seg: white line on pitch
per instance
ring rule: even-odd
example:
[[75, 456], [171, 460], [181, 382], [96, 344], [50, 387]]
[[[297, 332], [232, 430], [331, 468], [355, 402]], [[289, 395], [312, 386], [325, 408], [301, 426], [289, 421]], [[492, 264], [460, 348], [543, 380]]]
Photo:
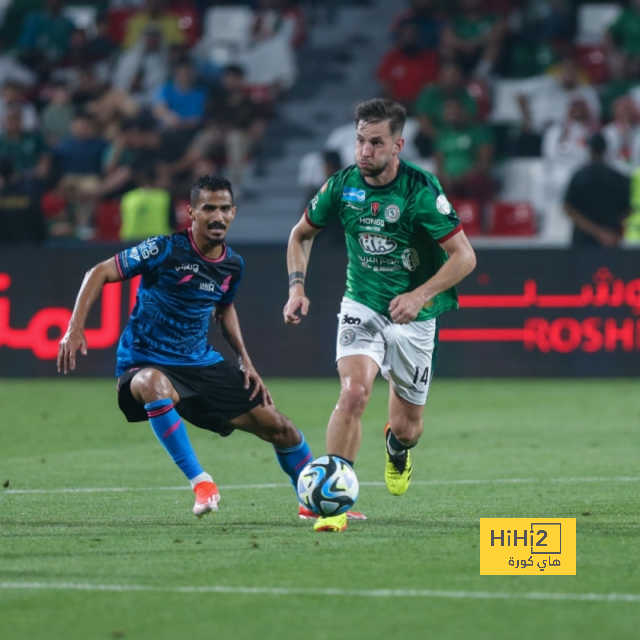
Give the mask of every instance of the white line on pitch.
[[[482, 479], [441, 480], [413, 481], [412, 485], [456, 485], [479, 484], [515, 484], [548, 482], [552, 483], [611, 482], [635, 482], [640, 481], [640, 477], [571, 477], [548, 479], [544, 478]], [[167, 491], [188, 490], [189, 486], [175, 486], [173, 487], [116, 487], [37, 489], [9, 489], [0, 492], [0, 494], [42, 494], [65, 493], [95, 493], [153, 491]], [[292, 485], [285, 483], [268, 483], [266, 484], [222, 485], [218, 488], [222, 490], [287, 488]], [[385, 486], [385, 482], [368, 482], [360, 482], [360, 486]]]
[[11, 590], [68, 590], [110, 592], [148, 592], [198, 594], [215, 593], [284, 596], [327, 596], [389, 598], [402, 597], [425, 598], [519, 600], [573, 601], [606, 602], [640, 602], [640, 594], [531, 592], [518, 593], [508, 592], [419, 590], [367, 589], [360, 590], [338, 589], [311, 589], [297, 588], [226, 586], [217, 585], [203, 586], [180, 586], [158, 587], [150, 585], [123, 585], [79, 583], [1, 582], [0, 589]]

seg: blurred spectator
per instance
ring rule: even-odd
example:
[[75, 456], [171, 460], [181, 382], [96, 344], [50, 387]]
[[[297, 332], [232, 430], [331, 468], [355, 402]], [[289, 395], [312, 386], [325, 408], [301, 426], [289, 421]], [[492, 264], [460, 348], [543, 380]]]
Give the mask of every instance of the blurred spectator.
[[600, 89], [600, 95], [602, 106], [603, 118], [605, 121], [613, 118], [613, 104], [620, 97], [627, 94], [633, 95], [632, 96], [640, 108], [640, 92], [636, 93], [632, 90], [640, 85], [640, 57], [635, 57], [629, 56], [624, 58], [622, 65], [612, 67], [612, 76], [609, 82]]
[[51, 162], [50, 154], [41, 135], [38, 131], [25, 131], [22, 125], [22, 111], [18, 109], [11, 109], [4, 114], [4, 130], [0, 138], [0, 157], [7, 157], [11, 160], [15, 174], [17, 180], [26, 180], [31, 190], [36, 191], [40, 183], [49, 173]]
[[147, 28], [152, 25], [158, 28], [162, 35], [162, 41], [168, 45], [181, 44], [185, 41], [185, 34], [180, 28], [177, 16], [167, 11], [165, 0], [146, 0], [145, 4], [145, 8], [136, 14], [129, 20], [123, 44], [123, 48], [129, 48], [135, 45], [139, 41], [140, 37]]
[[24, 88], [20, 83], [13, 81], [9, 81], [4, 84], [0, 93], [0, 131], [2, 131], [2, 124], [8, 111], [20, 111], [22, 115], [22, 127], [24, 131], [35, 131], [38, 127], [38, 116], [34, 105], [24, 99]]
[[157, 187], [155, 170], [149, 166], [145, 166], [135, 173], [140, 186], [124, 194], [120, 204], [122, 222], [120, 230], [120, 238], [124, 241], [131, 241], [142, 240], [152, 236], [169, 235], [175, 225], [174, 209], [169, 191]]
[[23, 182], [15, 172], [11, 157], [3, 156], [0, 160], [0, 244], [41, 243], [46, 239], [46, 227], [37, 199], [31, 191], [25, 187]]
[[[192, 172], [196, 173], [203, 168], [201, 163], [208, 162], [213, 164], [226, 162], [229, 178], [234, 186], [237, 197], [241, 197], [244, 173], [247, 161], [255, 152], [264, 135], [267, 113], [264, 107], [252, 100], [244, 81], [243, 68], [231, 65], [225, 69], [219, 90], [213, 93], [208, 110], [208, 117], [207, 127], [198, 133], [183, 156], [175, 162], [164, 166], [164, 172], [170, 176]], [[192, 182], [192, 175], [187, 178]]]
[[105, 141], [98, 136], [94, 120], [87, 114], [81, 112], [75, 115], [71, 127], [71, 135], [61, 140], [53, 150], [53, 154], [55, 163], [54, 170], [61, 178], [57, 190], [72, 207], [76, 226], [76, 233], [82, 240], [91, 237], [90, 230], [93, 214], [93, 205], [91, 198], [100, 183], [100, 175], [102, 159], [106, 146]]
[[444, 126], [439, 130], [435, 143], [435, 157], [437, 164], [437, 174], [446, 193], [452, 197], [475, 199], [483, 208], [495, 195], [496, 185], [490, 174], [494, 151], [494, 143], [492, 131], [486, 126], [471, 123], [462, 101], [450, 97], [444, 103]]
[[514, 142], [512, 151], [515, 156], [539, 156], [542, 142], [542, 135], [550, 125], [565, 122], [571, 102], [578, 97], [588, 105], [592, 117], [598, 120], [600, 116], [600, 101], [597, 92], [593, 86], [580, 84], [579, 68], [572, 58], [568, 57], [561, 62], [556, 76], [544, 76], [531, 85], [529, 91], [518, 96], [518, 101], [522, 115], [521, 136]]
[[113, 85], [124, 92], [131, 94], [132, 98], [142, 105], [151, 105], [155, 94], [160, 86], [166, 81], [168, 74], [168, 49], [163, 45], [161, 33], [156, 25], [151, 25], [146, 28], [138, 42], [128, 50], [119, 55], [113, 77]]
[[279, 33], [283, 33], [291, 46], [298, 47], [305, 43], [306, 37], [306, 29], [303, 12], [289, 0], [258, 0], [253, 29], [253, 37], [256, 42], [271, 38]]
[[622, 237], [623, 219], [628, 215], [630, 207], [630, 186], [629, 179], [606, 165], [604, 161], [607, 143], [602, 135], [596, 133], [589, 141], [591, 162], [576, 172], [571, 179], [564, 200], [564, 208], [574, 225], [572, 247], [603, 247], [612, 248], [618, 246]]
[[48, 145], [55, 146], [61, 139], [66, 137], [70, 134], [71, 124], [75, 113], [75, 109], [71, 103], [72, 94], [67, 84], [63, 82], [57, 82], [52, 85], [51, 92], [51, 99], [48, 105], [42, 110], [42, 132]]
[[109, 21], [108, 14], [104, 12], [96, 16], [95, 33], [89, 40], [87, 48], [88, 57], [93, 61], [100, 61], [109, 59], [118, 50], [118, 46], [109, 38]]
[[382, 86], [382, 96], [395, 100], [411, 110], [416, 99], [422, 87], [436, 80], [438, 71], [438, 57], [435, 51], [421, 50], [419, 43], [419, 35], [417, 25], [413, 22], [405, 21], [398, 28], [398, 33], [395, 46], [384, 55], [377, 72], [377, 76]]
[[161, 150], [161, 136], [155, 125], [155, 121], [147, 115], [141, 114], [140, 116], [123, 121], [120, 132], [109, 146], [103, 158], [103, 179], [93, 195], [94, 198], [109, 197], [119, 197], [125, 192], [136, 187], [134, 167], [140, 170], [146, 167], [154, 167], [162, 159]]
[[612, 49], [620, 52], [626, 56], [640, 56], [640, 0], [630, 0], [628, 7], [622, 11], [617, 20], [609, 29], [608, 34], [608, 40]]
[[448, 99], [455, 99], [459, 101], [465, 112], [469, 122], [475, 121], [477, 114], [477, 103], [469, 94], [466, 88], [464, 75], [461, 67], [454, 63], [444, 63], [440, 69], [438, 82], [424, 88], [418, 98], [415, 109], [420, 125], [420, 130], [415, 143], [423, 157], [431, 156], [433, 142], [439, 129], [445, 124], [444, 117], [445, 104]]
[[628, 96], [622, 96], [615, 101], [613, 108], [614, 116], [613, 121], [604, 127], [601, 132], [606, 143], [606, 161], [615, 170], [625, 175], [630, 176], [634, 168], [640, 165], [640, 113], [634, 101]]
[[491, 72], [500, 54], [502, 42], [505, 31], [504, 21], [494, 14], [486, 12], [482, 6], [482, 0], [458, 0], [458, 11], [454, 14], [452, 19], [445, 27], [442, 34], [442, 54], [448, 60], [454, 60], [460, 63], [466, 71], [480, 77], [485, 77]]
[[64, 0], [45, 0], [45, 9], [28, 14], [23, 24], [18, 43], [18, 47], [22, 61], [39, 73], [45, 73], [65, 55], [67, 51], [71, 35], [74, 29], [73, 23], [61, 13], [64, 7]]
[[173, 71], [173, 78], [160, 87], [155, 94], [153, 111], [155, 116], [163, 126], [172, 129], [192, 129], [199, 124], [204, 114], [206, 101], [206, 91], [196, 85], [196, 74], [193, 63], [189, 59], [185, 58], [177, 63]]
[[31, 86], [36, 82], [37, 78], [35, 74], [28, 68], [16, 60], [15, 56], [5, 51], [5, 41], [4, 37], [0, 36], [0, 87], [10, 81], [16, 82], [26, 87]]
[[416, 25], [418, 33], [418, 45], [422, 50], [439, 51], [443, 22], [439, 14], [436, 10], [434, 0], [411, 0], [409, 9], [398, 14], [395, 18], [392, 29], [392, 33], [397, 37], [399, 34], [401, 26], [406, 22], [411, 22]]
[[569, 111], [564, 122], [552, 125], [544, 134], [542, 144], [542, 153], [545, 163], [546, 199], [553, 203], [561, 202], [570, 179], [574, 172], [588, 161], [589, 157], [587, 146], [587, 141], [597, 129], [597, 123], [594, 119], [585, 100], [581, 97], [575, 97], [570, 105]]

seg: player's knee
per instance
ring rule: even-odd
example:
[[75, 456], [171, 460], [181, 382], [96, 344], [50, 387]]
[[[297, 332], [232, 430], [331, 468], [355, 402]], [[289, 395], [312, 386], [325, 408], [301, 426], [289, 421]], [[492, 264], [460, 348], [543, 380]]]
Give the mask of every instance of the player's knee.
[[269, 431], [269, 440], [274, 446], [284, 448], [292, 447], [299, 443], [301, 438], [300, 433], [288, 417], [276, 412], [274, 423]]
[[365, 410], [370, 394], [369, 389], [364, 384], [348, 381], [343, 386], [341, 391], [339, 403], [341, 408], [350, 414], [355, 415], [361, 415]]
[[139, 402], [146, 404], [164, 399], [172, 399], [176, 403], [178, 399], [176, 393], [167, 377], [159, 371], [155, 369], [143, 369], [135, 375], [130, 384], [131, 392], [135, 399]]

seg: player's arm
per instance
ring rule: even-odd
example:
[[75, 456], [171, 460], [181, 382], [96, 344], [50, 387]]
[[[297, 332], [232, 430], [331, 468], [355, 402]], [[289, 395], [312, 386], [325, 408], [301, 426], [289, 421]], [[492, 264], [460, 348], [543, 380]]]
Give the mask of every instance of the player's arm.
[[88, 271], [85, 276], [79, 291], [71, 318], [66, 332], [59, 344], [59, 352], [57, 360], [57, 371], [67, 374], [69, 370], [75, 370], [76, 351], [80, 348], [82, 355], [87, 355], [87, 343], [84, 333], [85, 325], [90, 309], [99, 296], [104, 285], [111, 282], [118, 282], [122, 280], [116, 265], [116, 258], [114, 257], [98, 264]]
[[399, 324], [405, 324], [414, 320], [422, 308], [440, 293], [451, 288], [457, 284], [473, 271], [476, 265], [475, 253], [463, 231], [460, 231], [439, 245], [449, 254], [449, 258], [436, 273], [436, 274], [425, 283], [414, 290], [395, 297], [391, 302], [389, 308], [392, 320]]
[[[304, 215], [291, 232], [288, 245], [287, 260], [289, 279], [289, 298], [284, 310], [285, 324], [298, 324], [301, 320], [301, 316], [306, 316], [309, 308], [309, 299], [305, 296], [304, 283], [314, 237], [319, 233], [321, 229], [314, 227], [307, 220]], [[298, 309], [301, 315], [297, 315]]]
[[213, 315], [216, 323], [224, 339], [237, 356], [238, 365], [244, 376], [244, 386], [246, 390], [253, 386], [253, 390], [250, 397], [252, 399], [259, 395], [262, 399], [262, 406], [272, 405], [273, 401], [268, 389], [255, 369], [251, 361], [244, 343], [239, 321], [235, 308], [232, 304], [228, 306], [217, 306]]

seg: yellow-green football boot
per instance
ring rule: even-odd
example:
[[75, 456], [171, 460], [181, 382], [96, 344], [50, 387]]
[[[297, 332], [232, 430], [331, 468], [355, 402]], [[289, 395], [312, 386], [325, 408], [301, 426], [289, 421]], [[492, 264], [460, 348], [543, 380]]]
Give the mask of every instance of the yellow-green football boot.
[[346, 530], [347, 526], [347, 513], [344, 513], [337, 516], [327, 517], [319, 517], [314, 524], [314, 530], [318, 532], [338, 532]]
[[398, 496], [404, 494], [407, 490], [411, 481], [412, 471], [412, 466], [410, 450], [406, 450], [401, 455], [393, 456], [388, 452], [387, 442], [390, 430], [390, 425], [386, 424], [384, 433], [385, 437], [386, 466], [385, 467], [385, 481], [391, 494]]

